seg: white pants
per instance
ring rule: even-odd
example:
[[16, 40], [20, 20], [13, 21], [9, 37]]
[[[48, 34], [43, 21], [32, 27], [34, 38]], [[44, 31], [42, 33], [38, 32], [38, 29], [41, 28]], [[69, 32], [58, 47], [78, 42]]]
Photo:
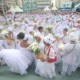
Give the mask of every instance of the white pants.
[[66, 75], [66, 73], [69, 77], [70, 76], [73, 70], [73, 65], [68, 65], [70, 64], [63, 63], [61, 75]]
[[80, 62], [77, 62], [73, 67], [73, 72], [75, 72], [76, 71], [79, 66], [80, 68]]

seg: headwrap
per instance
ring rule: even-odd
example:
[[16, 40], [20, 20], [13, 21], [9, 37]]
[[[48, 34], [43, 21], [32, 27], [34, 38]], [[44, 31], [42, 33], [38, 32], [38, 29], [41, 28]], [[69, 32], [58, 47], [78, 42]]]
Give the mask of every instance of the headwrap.
[[55, 37], [61, 38], [61, 35], [59, 34], [55, 34]]
[[54, 42], [55, 38], [52, 38], [48, 36], [47, 36], [43, 38], [44, 42], [51, 44], [50, 45]]
[[39, 32], [35, 32], [34, 36], [37, 37], [35, 36], [41, 37], [41, 34]]
[[78, 40], [78, 35], [76, 35], [76, 34], [72, 32], [71, 34], [70, 32], [69, 39], [70, 41], [74, 41], [77, 42]]
[[28, 29], [28, 33], [32, 32], [33, 31], [33, 27], [29, 27]]

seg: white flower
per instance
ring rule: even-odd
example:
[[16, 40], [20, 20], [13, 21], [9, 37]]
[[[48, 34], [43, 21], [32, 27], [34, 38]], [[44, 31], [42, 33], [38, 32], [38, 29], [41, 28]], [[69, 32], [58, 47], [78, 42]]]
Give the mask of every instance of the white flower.
[[35, 42], [31, 44], [30, 47], [31, 50], [35, 50], [34, 49], [39, 47], [39, 44]]
[[49, 25], [45, 28], [48, 30], [52, 29], [54, 27], [51, 25]]
[[30, 49], [34, 50], [35, 48], [35, 46], [34, 46]]
[[1, 33], [3, 36], [8, 37], [8, 31], [7, 30], [3, 30]]
[[61, 44], [57, 47], [61, 50], [64, 50], [64, 44]]
[[39, 44], [35, 42], [31, 44], [30, 47], [36, 46], [40, 45]]

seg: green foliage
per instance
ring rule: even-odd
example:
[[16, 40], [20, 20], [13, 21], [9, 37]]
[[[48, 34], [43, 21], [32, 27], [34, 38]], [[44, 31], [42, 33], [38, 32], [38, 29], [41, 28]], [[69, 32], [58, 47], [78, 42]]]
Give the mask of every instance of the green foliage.
[[35, 55], [36, 55], [40, 54], [40, 50], [38, 49], [35, 50]]

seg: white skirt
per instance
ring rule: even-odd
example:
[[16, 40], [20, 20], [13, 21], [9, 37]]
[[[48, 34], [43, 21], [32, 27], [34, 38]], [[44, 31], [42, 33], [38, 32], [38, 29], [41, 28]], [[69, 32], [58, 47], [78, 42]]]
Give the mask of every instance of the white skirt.
[[1, 58], [3, 58], [5, 62], [8, 66], [10, 68], [10, 72], [11, 71], [15, 73], [21, 73], [19, 74], [23, 75], [27, 73], [26, 70], [29, 66], [30, 64], [30, 60], [29, 60], [23, 55], [22, 54], [19, 50], [13, 49], [4, 49], [6, 50], [2, 50], [1, 53], [1, 54], [5, 55]]
[[23, 55], [30, 61], [30, 66], [34, 60], [34, 56], [35, 57], [33, 52], [28, 51], [28, 49], [20, 49], [20, 51], [22, 54]]
[[52, 78], [56, 76], [55, 69], [55, 64], [54, 63], [42, 62], [39, 60], [38, 60], [35, 71], [35, 73], [41, 76], [42, 77], [48, 78]]

